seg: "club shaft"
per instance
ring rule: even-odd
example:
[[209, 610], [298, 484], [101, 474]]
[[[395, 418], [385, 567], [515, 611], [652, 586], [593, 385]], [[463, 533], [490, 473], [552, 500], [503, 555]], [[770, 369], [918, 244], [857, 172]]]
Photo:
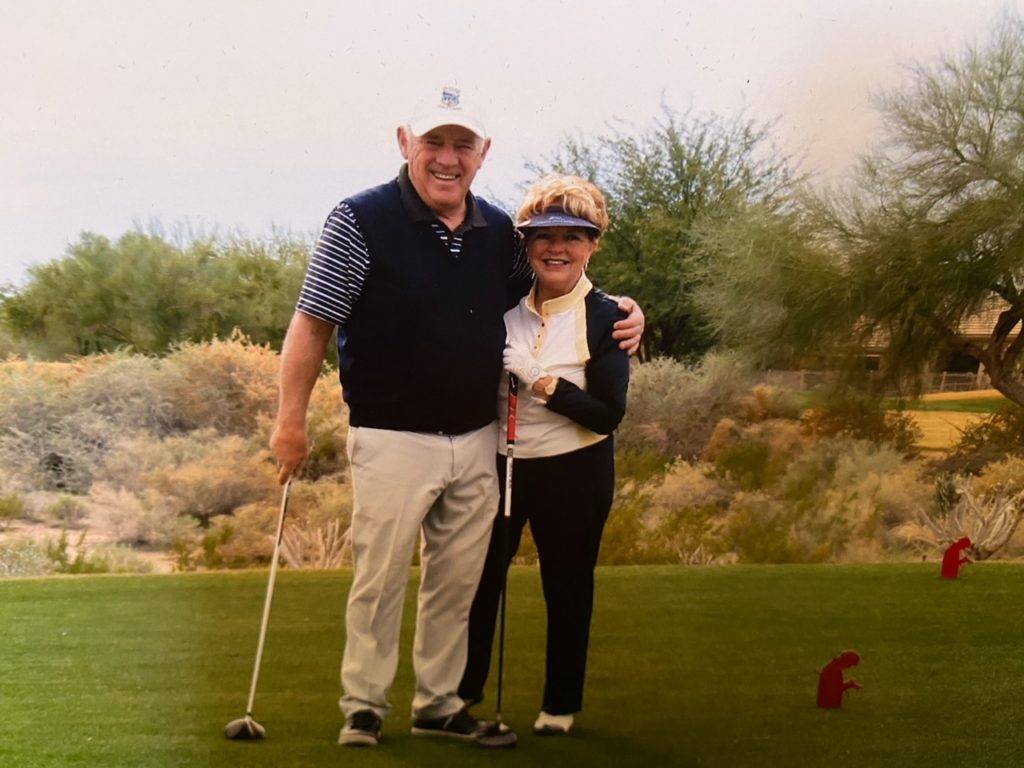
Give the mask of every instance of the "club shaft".
[[498, 674], [496, 704], [496, 722], [500, 725], [502, 721], [502, 706], [504, 659], [506, 627], [506, 605], [508, 561], [508, 525], [511, 513], [514, 448], [516, 437], [516, 420], [518, 383], [514, 374], [509, 374], [508, 381], [509, 388], [508, 397], [506, 456], [506, 475], [505, 480], [503, 513], [499, 522], [501, 527], [499, 533], [502, 574], [502, 581], [500, 594], [499, 645]]
[[283, 492], [281, 502], [274, 548], [260, 626], [258, 642], [246, 711], [247, 716], [252, 716], [256, 691], [263, 653], [279, 559], [291, 478], [286, 481]]

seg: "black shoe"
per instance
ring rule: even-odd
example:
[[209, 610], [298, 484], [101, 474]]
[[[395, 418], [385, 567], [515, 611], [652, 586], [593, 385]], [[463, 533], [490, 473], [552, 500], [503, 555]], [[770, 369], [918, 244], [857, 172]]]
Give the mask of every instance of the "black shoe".
[[346, 722], [339, 735], [338, 744], [346, 746], [364, 746], [369, 747], [376, 746], [381, 738], [382, 720], [377, 714], [370, 710], [361, 710], [351, 714], [346, 718]]
[[481, 727], [481, 722], [464, 708], [451, 715], [438, 718], [417, 718], [413, 720], [411, 732], [415, 735], [434, 735], [466, 740], [473, 740]]

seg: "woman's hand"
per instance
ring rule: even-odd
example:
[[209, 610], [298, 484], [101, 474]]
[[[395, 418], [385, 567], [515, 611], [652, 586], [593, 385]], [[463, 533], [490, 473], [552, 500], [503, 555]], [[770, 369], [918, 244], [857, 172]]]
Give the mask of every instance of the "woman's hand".
[[531, 386], [538, 380], [548, 375], [527, 346], [521, 342], [508, 342], [505, 348], [503, 356], [505, 370], [514, 375], [527, 386]]

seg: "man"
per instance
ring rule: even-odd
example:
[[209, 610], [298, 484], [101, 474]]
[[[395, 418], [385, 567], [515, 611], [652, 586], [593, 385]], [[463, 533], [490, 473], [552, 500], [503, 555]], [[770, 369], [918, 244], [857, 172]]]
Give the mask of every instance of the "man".
[[[346, 718], [339, 744], [374, 746], [379, 740], [397, 664], [402, 605], [413, 548], [422, 531], [421, 574], [414, 651], [413, 733], [472, 739], [479, 726], [456, 693], [466, 659], [468, 614], [480, 576], [498, 498], [495, 458], [497, 444], [496, 399], [505, 335], [502, 313], [528, 290], [531, 276], [512, 224], [505, 213], [469, 192], [491, 144], [482, 122], [464, 107], [458, 89], [444, 88], [440, 98], [396, 131], [404, 165], [397, 179], [347, 198], [327, 217], [283, 346], [279, 411], [271, 444], [284, 483], [307, 456], [306, 409], [332, 332], [338, 327], [339, 375], [351, 416], [347, 446], [355, 492], [352, 528], [354, 579], [348, 598], [340, 706]], [[634, 310], [619, 332], [625, 346], [635, 349], [643, 327], [643, 314], [627, 299], [623, 308]]]

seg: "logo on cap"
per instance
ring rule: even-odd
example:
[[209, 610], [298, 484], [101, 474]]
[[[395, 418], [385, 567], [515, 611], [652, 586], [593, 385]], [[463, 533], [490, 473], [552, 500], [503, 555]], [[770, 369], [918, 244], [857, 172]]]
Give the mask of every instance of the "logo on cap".
[[450, 87], [444, 87], [442, 91], [441, 102], [441, 106], [451, 109], [460, 109], [460, 91], [458, 88]]

